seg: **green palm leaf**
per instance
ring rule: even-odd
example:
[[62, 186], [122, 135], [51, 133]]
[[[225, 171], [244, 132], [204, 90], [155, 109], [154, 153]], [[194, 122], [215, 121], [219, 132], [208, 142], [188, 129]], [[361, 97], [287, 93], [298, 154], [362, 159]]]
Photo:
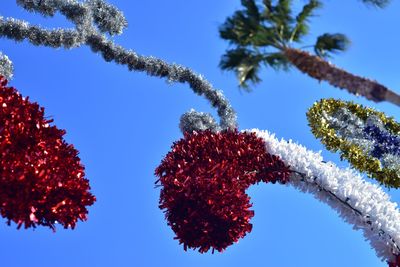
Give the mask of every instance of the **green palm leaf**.
[[263, 55], [257, 53], [251, 50], [241, 47], [229, 50], [223, 56], [221, 60], [220, 65], [221, 69], [226, 70], [233, 70], [236, 74], [239, 82], [239, 86], [249, 91], [249, 86], [248, 82], [255, 84], [261, 81], [258, 75], [260, 64], [263, 59]]
[[317, 38], [317, 41], [314, 47], [315, 53], [320, 57], [328, 57], [330, 53], [334, 53], [341, 52], [347, 50], [350, 44], [350, 40], [343, 34], [338, 33], [334, 34], [330, 34], [326, 33]]
[[390, 0], [362, 0], [364, 3], [369, 4], [376, 6], [380, 8], [386, 7], [390, 2]]
[[241, 0], [242, 5], [246, 8], [246, 12], [248, 17], [258, 22], [259, 22], [260, 18], [259, 8], [257, 6], [255, 2], [255, 0]]
[[317, 9], [322, 7], [322, 3], [320, 1], [316, 0], [311, 0], [307, 3], [309, 4], [304, 5], [302, 10], [296, 17], [296, 26], [294, 27], [290, 41], [298, 41], [309, 32], [308, 19], [312, 16], [314, 15], [314, 11]]
[[287, 59], [282, 53], [278, 52], [276, 53], [270, 53], [263, 57], [265, 58], [263, 59], [266, 65], [271, 67], [276, 70], [288, 70], [290, 65], [289, 61]]
[[233, 44], [235, 44], [243, 46], [251, 44], [251, 37], [254, 36], [257, 31], [258, 27], [258, 21], [245, 15], [245, 12], [241, 11], [236, 11], [232, 17], [228, 17], [226, 21], [221, 26], [219, 29], [220, 35], [221, 38], [229, 41]]
[[282, 40], [286, 40], [290, 39], [291, 33], [291, 26], [294, 21], [294, 19], [292, 16], [292, 12], [291, 7], [292, 1], [290, 0], [279, 0], [277, 4], [273, 10], [274, 10], [274, 15], [272, 16], [272, 20], [274, 21], [279, 35]]

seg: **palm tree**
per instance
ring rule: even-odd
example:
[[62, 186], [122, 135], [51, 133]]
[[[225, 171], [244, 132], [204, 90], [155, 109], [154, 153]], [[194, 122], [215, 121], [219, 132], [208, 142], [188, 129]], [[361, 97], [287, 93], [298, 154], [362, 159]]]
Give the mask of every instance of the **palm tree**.
[[364, 3], [373, 5], [377, 7], [383, 8], [384, 7], [390, 3], [390, 0], [362, 0]]
[[[387, 101], [400, 106], [400, 96], [391, 90], [375, 81], [355, 75], [337, 67], [325, 60], [334, 53], [344, 51], [348, 48], [349, 40], [345, 35], [338, 33], [332, 34], [326, 33], [318, 37], [313, 47], [315, 54], [293, 47], [293, 44], [299, 44], [309, 31], [308, 19], [314, 15], [315, 10], [321, 7], [322, 3], [317, 0], [310, 0], [303, 7], [301, 11], [297, 16], [293, 16], [291, 8], [292, 0], [276, 0], [274, 5], [271, 0], [240, 0], [244, 9], [237, 11], [222, 24], [219, 29], [221, 38], [229, 41], [234, 48], [228, 49], [221, 59], [220, 66], [223, 70], [232, 70], [236, 72], [240, 87], [249, 90], [249, 82], [256, 84], [261, 81], [258, 74], [262, 65], [269, 66], [276, 70], [288, 70], [290, 66], [294, 66], [302, 72], [319, 81], [325, 81], [335, 87], [345, 89], [351, 93], [365, 97], [376, 102]], [[362, 1], [381, 8], [390, 1], [387, 0], [364, 0]]]

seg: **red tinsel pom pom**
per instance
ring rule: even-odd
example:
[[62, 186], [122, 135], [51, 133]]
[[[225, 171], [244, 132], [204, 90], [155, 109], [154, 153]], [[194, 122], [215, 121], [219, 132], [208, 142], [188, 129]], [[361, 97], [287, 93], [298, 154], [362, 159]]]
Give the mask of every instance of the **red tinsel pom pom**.
[[39, 225], [48, 226], [54, 230], [56, 221], [66, 228], [74, 228], [78, 219], [86, 221], [88, 212], [86, 208], [95, 202], [95, 197], [89, 192], [90, 188], [88, 180], [84, 178], [84, 168], [78, 156], [78, 152], [74, 147], [63, 140], [64, 131], [48, 124], [53, 121], [44, 119], [44, 109], [36, 103], [31, 103], [27, 98], [23, 98], [13, 87], [6, 87], [7, 83], [6, 79], [0, 75], [0, 214], [7, 219], [9, 224], [13, 221], [17, 224], [19, 229], [22, 225], [27, 228]]
[[162, 187], [160, 195], [160, 208], [165, 210], [167, 221], [175, 233], [178, 240], [184, 244], [184, 249], [190, 248], [197, 249], [201, 252], [207, 252], [210, 248], [222, 251], [227, 247], [237, 241], [251, 231], [252, 227], [250, 220], [254, 215], [249, 196], [244, 192], [249, 186], [260, 181], [285, 183], [288, 179], [289, 169], [278, 157], [267, 153], [264, 141], [253, 133], [240, 133], [236, 131], [226, 131], [215, 133], [207, 131], [196, 133], [186, 133], [183, 139], [175, 143], [155, 172]]
[[396, 261], [394, 262], [388, 262], [389, 267], [400, 267], [400, 255], [397, 255], [396, 257]]

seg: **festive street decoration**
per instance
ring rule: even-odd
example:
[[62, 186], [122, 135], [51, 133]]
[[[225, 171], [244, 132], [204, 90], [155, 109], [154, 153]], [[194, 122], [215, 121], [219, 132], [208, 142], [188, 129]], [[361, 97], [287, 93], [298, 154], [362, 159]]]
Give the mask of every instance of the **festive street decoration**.
[[260, 131], [255, 129], [254, 132], [265, 141], [268, 152], [281, 158], [284, 163], [289, 166], [292, 173], [289, 179], [288, 185], [291, 185], [303, 192], [311, 193], [319, 200], [327, 204], [336, 211], [347, 222], [353, 225], [354, 229], [358, 229], [363, 231], [364, 236], [370, 243], [380, 258], [389, 262], [393, 262], [396, 255], [400, 254], [400, 212], [396, 203], [390, 201], [390, 197], [379, 187], [364, 180], [360, 175], [349, 169], [341, 169], [331, 162], [324, 162], [321, 155], [291, 141], [281, 140], [276, 139], [273, 134], [266, 131]]
[[[111, 36], [121, 34], [127, 26], [127, 22], [122, 12], [115, 7], [102, 0], [90, 0], [82, 2], [74, 0], [49, 0], [45, 1], [17, 0], [18, 4], [29, 11], [39, 13], [46, 17], [53, 16], [58, 12], [65, 16], [75, 27], [70, 29], [54, 29], [50, 30], [37, 25], [31, 25], [25, 21], [12, 18], [5, 18], [0, 16], [0, 36], [20, 42], [24, 40], [28, 41], [34, 45], [68, 49], [88, 45], [93, 52], [101, 54], [104, 60], [108, 62], [113, 61], [118, 64], [127, 66], [130, 71], [139, 71], [155, 77], [165, 78], [170, 82], [188, 83], [192, 90], [198, 95], [202, 95], [216, 108], [221, 120], [218, 126], [214, 120], [210, 120], [212, 115], [193, 111], [186, 113], [185, 119], [180, 125], [186, 130], [194, 130], [198, 128], [216, 129], [220, 130], [228, 128], [236, 129], [236, 114], [230, 104], [221, 91], [215, 90], [205, 78], [186, 67], [176, 64], [170, 64], [159, 58], [142, 56], [130, 49], [126, 49], [114, 43], [111, 39], [107, 38], [107, 34]], [[0, 68], [0, 74], [6, 75], [8, 73], [2, 73]]]
[[389, 197], [381, 188], [364, 180], [360, 175], [349, 169], [340, 169], [331, 162], [324, 162], [321, 155], [291, 141], [279, 140], [267, 131], [254, 129], [240, 133], [227, 131], [214, 133], [209, 131], [186, 133], [184, 138], [174, 144], [169, 152], [155, 172], [159, 179], [157, 183], [161, 184], [160, 208], [164, 210], [169, 224], [185, 248], [199, 249], [200, 252], [207, 252], [210, 248], [221, 251], [247, 234], [253, 228], [249, 222], [254, 214], [250, 209], [249, 198], [244, 191], [251, 185], [263, 181], [290, 185], [303, 192], [313, 194], [316, 198], [332, 207], [346, 222], [363, 231], [364, 235], [381, 259], [393, 262], [400, 253], [400, 213], [396, 203], [391, 202]]
[[[215, 107], [220, 118], [219, 125], [210, 114], [192, 110], [182, 115], [179, 125], [185, 137], [175, 144], [155, 172], [161, 189], [159, 206], [165, 213], [166, 219], [184, 248], [198, 249], [202, 253], [211, 250], [222, 251], [251, 231], [252, 227], [250, 220], [254, 215], [246, 188], [261, 181], [291, 185], [303, 192], [311, 193], [318, 199], [334, 208], [344, 220], [361, 230], [380, 258], [387, 261], [390, 267], [400, 267], [400, 211], [381, 188], [362, 179], [360, 175], [349, 169], [341, 169], [330, 162], [324, 162], [321, 155], [291, 141], [279, 140], [268, 132], [255, 129], [241, 132], [237, 130], [236, 113], [221, 91], [214, 89], [210, 83], [187, 67], [168, 63], [158, 58], [141, 56], [114, 43], [107, 37], [122, 33], [127, 23], [121, 11], [101, 0], [90, 0], [82, 2], [74, 0], [49, 0], [43, 1], [17, 0], [18, 4], [29, 11], [40, 13], [45, 16], [52, 16], [58, 11], [74, 24], [75, 28], [50, 30], [37, 26], [33, 26], [22, 20], [0, 18], [0, 36], [19, 41], [27, 40], [35, 45], [70, 48], [87, 45], [106, 60], [127, 66], [130, 71], [139, 71], [174, 82], [187, 83], [196, 94], [202, 95]], [[74, 228], [78, 219], [85, 220], [87, 213], [86, 207], [94, 203], [95, 197], [89, 192], [90, 188], [76, 150], [62, 139], [65, 132], [49, 125], [50, 121], [43, 118], [44, 109], [19, 95], [14, 88], [6, 87], [6, 80], [1, 77], [0, 98], [0, 120], [1, 172], [0, 185], [1, 215], [19, 226], [32, 227], [43, 225], [53, 228], [57, 221], [65, 227]], [[372, 163], [375, 171], [380, 164], [389, 169], [388, 173], [379, 177], [380, 181], [389, 186], [397, 187], [397, 179], [389, 172], [397, 167], [399, 126], [391, 119], [362, 108], [357, 112], [346, 106], [335, 114], [329, 112], [333, 128], [330, 132], [358, 147], [352, 149], [360, 155], [367, 154], [372, 159], [363, 165]], [[0, 75], [12, 77], [12, 63], [3, 54], [0, 58]], [[354, 120], [354, 135], [346, 135], [346, 128], [339, 124]], [[330, 137], [334, 146], [339, 141]]]
[[389, 266], [390, 267], [399, 267], [400, 265], [400, 255], [398, 255], [395, 260], [396, 261], [390, 262], [388, 262]]
[[250, 209], [250, 199], [245, 191], [250, 185], [260, 182], [286, 182], [289, 174], [289, 170], [280, 159], [267, 153], [263, 140], [252, 133], [239, 133], [235, 131], [226, 131], [217, 133], [207, 130], [199, 132], [186, 133], [184, 138], [174, 144], [172, 149], [155, 172], [162, 187], [160, 199], [160, 208], [165, 209], [168, 222], [185, 248], [198, 248], [200, 252], [207, 252], [210, 248], [222, 251], [228, 246], [234, 243], [251, 231], [252, 226], [249, 222], [254, 214]]
[[308, 111], [307, 116], [313, 134], [330, 150], [334, 152], [339, 151], [342, 158], [348, 159], [352, 166], [360, 171], [365, 172], [370, 176], [376, 179], [381, 183], [389, 187], [400, 188], [400, 124], [388, 117], [384, 113], [350, 102], [346, 102], [333, 99], [324, 99], [319, 102], [315, 103], [312, 108]]
[[0, 75], [2, 75], [8, 80], [10, 80], [12, 78], [13, 74], [13, 65], [9, 58], [5, 55], [0, 52]]
[[0, 214], [7, 219], [9, 224], [14, 221], [19, 228], [23, 226], [27, 228], [42, 225], [54, 229], [57, 222], [65, 228], [74, 228], [78, 220], [86, 221], [87, 217], [87, 207], [95, 202], [95, 197], [89, 192], [90, 188], [89, 183], [85, 176], [84, 168], [78, 156], [78, 152], [74, 147], [63, 140], [64, 130], [60, 130], [55, 126], [51, 125], [52, 121], [44, 118], [44, 109], [37, 104], [30, 102], [28, 98], [22, 97], [14, 87], [7, 87], [7, 80], [0, 75], [0, 197], [1, 201]]
[[[176, 64], [170, 64], [158, 58], [143, 56], [115, 44], [107, 35], [111, 36], [121, 34], [127, 23], [121, 11], [102, 0], [92, 0], [81, 2], [73, 0], [53, 0], [43, 1], [17, 0], [17, 4], [31, 12], [37, 12], [47, 17], [52, 16], [59, 12], [67, 18], [76, 27], [69, 29], [48, 29], [35, 25], [31, 25], [25, 21], [12, 18], [5, 18], [0, 16], [0, 36], [20, 42], [26, 40], [35, 45], [56, 48], [74, 48], [87, 44], [93, 52], [100, 53], [105, 61], [113, 61], [119, 64], [127, 66], [130, 71], [137, 71], [144, 72], [149, 75], [164, 78], [171, 82], [187, 83], [196, 94], [202, 95], [216, 108], [221, 120], [218, 124], [210, 114], [191, 110], [183, 115], [180, 124], [182, 131], [190, 131], [204, 129], [213, 129], [213, 131], [236, 128], [236, 113], [221, 91], [215, 89], [205, 78], [186, 67]], [[74, 227], [77, 216], [82, 220], [86, 219], [86, 211], [84, 207], [93, 203], [95, 199], [90, 193], [84, 194], [89, 187], [84, 184], [85, 179], [76, 181], [82, 183], [79, 188], [81, 196], [78, 190], [74, 197], [81, 197], [81, 208], [75, 210], [76, 214], [62, 220], [60, 216], [44, 217], [35, 224], [27, 219], [21, 219], [22, 215], [10, 215], [6, 212], [3, 216], [15, 221], [20, 225], [25, 222], [27, 227], [39, 224], [46, 225], [53, 227], [54, 222], [57, 221], [67, 227]], [[0, 55], [0, 75], [11, 77], [13, 70], [11, 61], [4, 55]], [[57, 212], [58, 208], [63, 207], [67, 210], [66, 204], [62, 201], [53, 206]], [[27, 206], [31, 204], [25, 199], [14, 199]], [[38, 217], [39, 211], [31, 212], [34, 222]], [[77, 168], [76, 174], [83, 178], [83, 169]], [[65, 150], [73, 156], [74, 149]], [[57, 135], [61, 141], [62, 131]], [[32, 206], [31, 210], [36, 210], [37, 206]], [[49, 184], [49, 194], [52, 188]], [[43, 180], [43, 184], [50, 182]], [[3, 152], [6, 158], [8, 153]], [[72, 189], [75, 184], [70, 184]], [[46, 216], [54, 215], [45, 213]], [[64, 189], [65, 184], [61, 183]], [[57, 160], [54, 164], [58, 164]]]

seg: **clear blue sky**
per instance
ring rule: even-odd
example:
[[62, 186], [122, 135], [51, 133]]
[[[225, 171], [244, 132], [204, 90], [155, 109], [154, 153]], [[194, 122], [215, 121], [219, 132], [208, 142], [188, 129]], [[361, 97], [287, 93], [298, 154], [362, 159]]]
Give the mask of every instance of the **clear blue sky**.
[[[15, 226], [7, 226], [4, 219], [0, 220], [2, 266], [58, 267], [81, 266], [104, 267], [108, 266], [135, 267], [147, 266], [182, 267], [242, 266], [305, 267], [378, 267], [387, 265], [378, 260], [361, 233], [342, 221], [335, 212], [312, 197], [285, 186], [271, 184], [254, 186], [248, 191], [254, 205], [253, 231], [223, 253], [203, 254], [192, 251], [185, 252], [175, 239], [158, 206], [159, 189], [154, 188], [154, 170], [174, 142], [181, 137], [178, 125], [180, 115], [191, 108], [207, 112], [213, 111], [205, 100], [193, 94], [186, 85], [169, 85], [164, 81], [138, 73], [129, 72], [126, 68], [108, 63], [85, 47], [68, 51], [34, 47], [29, 44], [0, 39], [0, 49], [12, 59], [15, 65], [15, 77], [11, 84], [46, 108], [46, 115], [53, 117], [57, 126], [67, 130], [66, 139], [78, 148], [94, 193], [98, 200], [90, 209], [89, 220], [72, 231], [59, 228], [55, 234], [47, 228], [17, 230]], [[323, 150], [323, 156], [343, 167], [348, 163], [338, 161], [338, 156], [324, 150], [319, 142], [313, 137], [307, 124], [305, 113], [314, 102], [322, 98], [333, 97], [370, 105], [400, 120], [400, 109], [390, 104], [373, 104], [313, 80], [295, 70], [287, 73], [266, 70], [262, 72], [263, 81], [250, 93], [240, 92], [233, 74], [222, 72], [218, 67], [219, 60], [228, 44], [218, 38], [218, 26], [240, 6], [240, 1], [128, 0], [109, 1], [123, 10], [130, 26], [115, 42], [144, 55], [151, 55], [188, 66], [201, 73], [218, 88], [223, 90], [238, 113], [240, 129], [254, 128], [267, 129], [282, 137], [295, 140], [314, 150]], [[335, 56], [332, 62], [348, 70], [377, 80], [400, 93], [398, 66], [400, 59], [398, 51], [400, 15], [400, 3], [395, 1], [383, 11], [365, 6], [359, 0], [325, 0], [325, 7], [313, 21], [311, 43], [317, 35], [326, 32], [343, 32], [352, 39], [352, 46], [347, 53]], [[46, 26], [63, 26], [70, 25], [60, 16], [50, 19], [27, 13], [10, 0], [2, 0], [0, 14], [23, 19]], [[400, 190], [390, 190], [393, 201], [400, 202]]]

